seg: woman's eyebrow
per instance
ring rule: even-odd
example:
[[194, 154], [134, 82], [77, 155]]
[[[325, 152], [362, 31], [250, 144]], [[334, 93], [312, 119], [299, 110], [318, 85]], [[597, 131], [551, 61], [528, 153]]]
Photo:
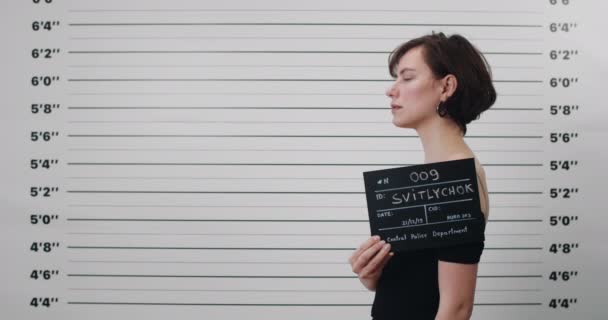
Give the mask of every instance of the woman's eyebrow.
[[404, 68], [400, 71], [399, 72], [400, 75], [406, 71], [415, 71], [415, 69], [406, 67]]

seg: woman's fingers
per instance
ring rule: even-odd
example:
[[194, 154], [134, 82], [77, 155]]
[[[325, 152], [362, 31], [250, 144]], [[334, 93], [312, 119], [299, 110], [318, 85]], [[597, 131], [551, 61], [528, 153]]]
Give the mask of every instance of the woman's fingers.
[[385, 243], [375, 249], [378, 249], [371, 259], [364, 266], [360, 272], [360, 276], [364, 277], [368, 275], [376, 273], [383, 268], [391, 257], [390, 252], [391, 247], [389, 243]]
[[359, 255], [356, 259], [353, 264], [353, 272], [360, 274], [362, 271], [368, 264], [376, 254], [379, 250], [380, 251], [385, 243], [385, 241], [380, 241], [375, 243], [368, 248]]
[[353, 272], [359, 275], [359, 277], [366, 277], [376, 273], [383, 268], [388, 262], [393, 254], [390, 251], [391, 245], [381, 240], [377, 235], [369, 238], [365, 241], [353, 252], [349, 258], [349, 262], [351, 265]]
[[352, 267], [362, 253], [377, 242], [379, 241], [379, 237], [375, 236], [369, 238], [360, 245], [353, 253], [348, 260]]
[[379, 264], [378, 270], [379, 269], [384, 269], [385, 266], [393, 255], [395, 254], [389, 250], [392, 248], [390, 247], [386, 250], [388, 251], [387, 253]]

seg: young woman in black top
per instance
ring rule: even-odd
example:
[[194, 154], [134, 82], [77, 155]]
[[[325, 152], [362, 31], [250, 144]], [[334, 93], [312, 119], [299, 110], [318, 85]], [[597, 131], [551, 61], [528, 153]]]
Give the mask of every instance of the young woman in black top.
[[[424, 151], [425, 163], [437, 162], [471, 158], [475, 159], [482, 212], [486, 221], [489, 214], [489, 202], [484, 169], [463, 138], [466, 133], [466, 125], [476, 119], [496, 101], [496, 93], [492, 83], [490, 67], [481, 53], [465, 38], [459, 35], [446, 36], [442, 33], [434, 33], [407, 42], [396, 48], [389, 57], [389, 71], [395, 81], [385, 94], [390, 98], [394, 126], [415, 129], [420, 136]], [[478, 266], [485, 242], [463, 244], [435, 249], [426, 249], [409, 252], [390, 253], [390, 245], [375, 236], [366, 240], [352, 254], [349, 259], [353, 271], [368, 290], [376, 291], [371, 313], [374, 320], [394, 319], [435, 320], [450, 320], [469, 319], [472, 313]]]

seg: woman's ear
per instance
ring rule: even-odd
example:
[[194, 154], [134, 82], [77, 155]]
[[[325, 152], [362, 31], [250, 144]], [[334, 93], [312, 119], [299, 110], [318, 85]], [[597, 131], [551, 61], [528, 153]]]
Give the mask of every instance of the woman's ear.
[[441, 80], [441, 94], [444, 101], [448, 98], [453, 95], [453, 94], [456, 90], [458, 83], [457, 79], [454, 75], [450, 74], [448, 74], [442, 79]]

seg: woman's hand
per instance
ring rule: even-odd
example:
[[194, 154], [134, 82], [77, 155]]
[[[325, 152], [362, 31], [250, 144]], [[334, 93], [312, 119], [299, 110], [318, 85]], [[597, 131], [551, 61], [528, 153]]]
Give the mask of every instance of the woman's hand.
[[350, 257], [349, 260], [353, 272], [358, 275], [359, 279], [366, 288], [371, 291], [375, 291], [378, 280], [384, 267], [394, 254], [390, 250], [390, 244], [380, 240], [380, 236], [373, 236], [368, 239], [359, 246]]

